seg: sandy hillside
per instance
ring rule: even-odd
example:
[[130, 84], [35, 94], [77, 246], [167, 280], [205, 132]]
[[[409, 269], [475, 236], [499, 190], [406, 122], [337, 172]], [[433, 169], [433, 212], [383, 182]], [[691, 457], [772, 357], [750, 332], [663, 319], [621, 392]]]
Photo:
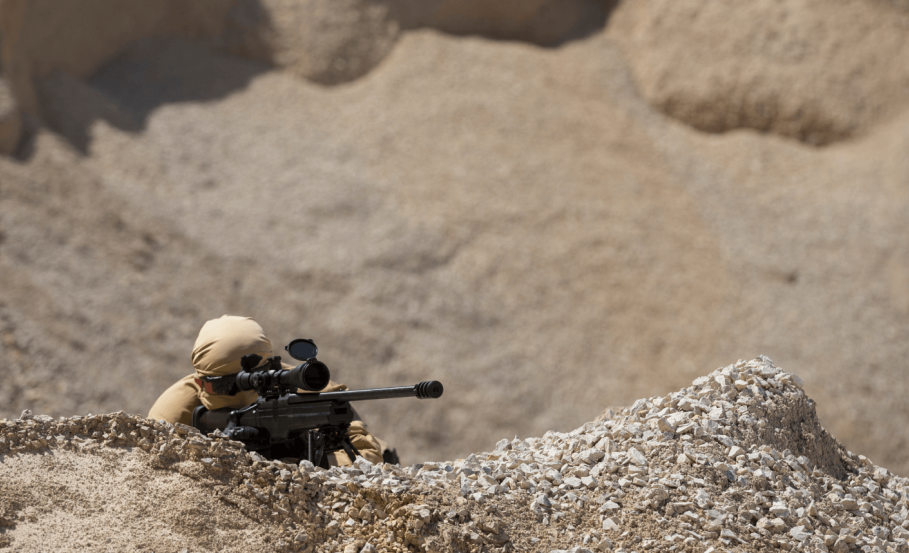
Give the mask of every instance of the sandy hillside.
[[479, 2], [245, 2], [194, 2], [183, 12], [164, 0], [141, 4], [94, 0], [72, 15], [43, 0], [0, 3], [0, 137], [18, 135], [12, 155], [0, 157], [0, 415], [13, 418], [26, 408], [56, 417], [120, 411], [143, 415], [162, 389], [189, 372], [189, 351], [203, 321], [228, 313], [254, 316], [278, 345], [300, 336], [314, 338], [337, 379], [355, 388], [442, 380], [446, 396], [432, 405], [385, 401], [359, 407], [375, 432], [395, 444], [406, 461], [462, 458], [501, 439], [574, 429], [606, 408], [678, 389], [708, 368], [762, 352], [799, 372], [824, 424], [846, 446], [901, 474], [908, 474], [909, 242], [909, 123], [906, 55], [909, 15], [902, 3], [875, 1], [725, 3], [682, 7], [670, 2], [575, 2], [559, 21], [545, 0], [485, 13]]
[[475, 552], [528, 551], [590, 553], [597, 551], [883, 551], [903, 553], [909, 549], [909, 481], [847, 450], [818, 423], [814, 402], [805, 395], [800, 377], [779, 370], [766, 356], [748, 362], [740, 361], [699, 378], [688, 388], [663, 396], [637, 400], [630, 408], [605, 414], [568, 433], [548, 432], [540, 437], [499, 441], [494, 449], [455, 460], [378, 466], [361, 459], [354, 467], [329, 469], [266, 461], [224, 438], [121, 413], [56, 419], [27, 412], [19, 419], [0, 423], [0, 546], [16, 551], [282, 551], [372, 553], [376, 551]]

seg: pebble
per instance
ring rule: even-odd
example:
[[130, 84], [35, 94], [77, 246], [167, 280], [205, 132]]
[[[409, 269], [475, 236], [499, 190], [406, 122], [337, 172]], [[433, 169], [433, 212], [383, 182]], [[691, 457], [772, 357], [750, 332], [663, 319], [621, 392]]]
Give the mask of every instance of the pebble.
[[648, 464], [647, 458], [639, 451], [633, 447], [628, 450], [628, 455], [633, 463], [643, 466]]
[[573, 488], [579, 488], [582, 484], [581, 479], [573, 477], [568, 477], [563, 480], [563, 483], [567, 486]]
[[796, 541], [801, 542], [805, 541], [807, 538], [811, 536], [811, 532], [807, 531], [804, 526], [794, 526], [789, 532], [790, 534]]
[[857, 502], [854, 498], [847, 496], [840, 503], [843, 509], [849, 511], [853, 511], [858, 509], [859, 507]]
[[675, 433], [676, 429], [667, 419], [661, 417], [657, 419], [657, 428], [662, 432]]

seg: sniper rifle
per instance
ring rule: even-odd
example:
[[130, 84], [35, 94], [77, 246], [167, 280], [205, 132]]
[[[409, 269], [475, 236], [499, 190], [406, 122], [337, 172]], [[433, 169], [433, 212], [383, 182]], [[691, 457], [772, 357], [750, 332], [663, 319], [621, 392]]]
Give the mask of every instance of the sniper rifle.
[[279, 356], [268, 357], [263, 363], [260, 355], [246, 355], [241, 360], [241, 371], [233, 375], [197, 378], [196, 382], [210, 394], [234, 395], [242, 391], [255, 390], [259, 397], [254, 403], [239, 409], [229, 408], [209, 410], [202, 406], [193, 411], [193, 426], [205, 434], [219, 430], [230, 439], [243, 442], [248, 450], [254, 451], [270, 459], [306, 459], [318, 466], [327, 466], [325, 453], [343, 449], [352, 460], [359, 454], [349, 437], [350, 423], [360, 418], [350, 403], [354, 401], [411, 397], [422, 399], [441, 397], [444, 385], [437, 381], [425, 381], [412, 386], [391, 387], [348, 391], [319, 392], [329, 384], [330, 374], [328, 367], [316, 358], [318, 350], [313, 340], [297, 339], [285, 347], [290, 356], [303, 362], [291, 370], [283, 370]]

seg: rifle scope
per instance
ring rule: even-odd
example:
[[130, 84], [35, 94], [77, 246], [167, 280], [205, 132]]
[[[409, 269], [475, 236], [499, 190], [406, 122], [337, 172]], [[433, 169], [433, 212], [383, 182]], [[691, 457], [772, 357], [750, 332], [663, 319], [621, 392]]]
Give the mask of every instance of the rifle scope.
[[290, 370], [286, 371], [279, 368], [271, 370], [251, 372], [243, 371], [236, 375], [236, 384], [240, 391], [254, 390], [258, 391], [269, 388], [276, 387], [284, 389], [301, 389], [314, 392], [322, 390], [330, 383], [330, 373], [328, 367], [323, 363], [315, 359], [311, 359]]

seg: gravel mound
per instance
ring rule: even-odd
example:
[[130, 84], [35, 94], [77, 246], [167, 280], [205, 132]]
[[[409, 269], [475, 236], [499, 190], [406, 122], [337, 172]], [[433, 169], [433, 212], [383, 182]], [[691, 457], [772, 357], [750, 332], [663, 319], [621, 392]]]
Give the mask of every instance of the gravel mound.
[[[354, 467], [324, 469], [269, 461], [218, 435], [202, 436], [193, 428], [156, 422], [123, 413], [54, 419], [25, 412], [19, 420], [0, 422], [0, 544], [23, 552], [49, 548], [146, 551], [165, 549], [328, 552], [417, 551], [694, 551], [790, 549], [825, 551], [909, 551], [909, 481], [846, 450], [820, 424], [798, 377], [778, 369], [766, 356], [721, 368], [672, 395], [637, 400], [630, 408], [611, 411], [569, 433], [548, 432], [539, 438], [501, 440], [493, 450], [450, 462], [426, 462], [406, 467], [372, 464], [359, 458]], [[109, 532], [115, 515], [119, 532]]]

